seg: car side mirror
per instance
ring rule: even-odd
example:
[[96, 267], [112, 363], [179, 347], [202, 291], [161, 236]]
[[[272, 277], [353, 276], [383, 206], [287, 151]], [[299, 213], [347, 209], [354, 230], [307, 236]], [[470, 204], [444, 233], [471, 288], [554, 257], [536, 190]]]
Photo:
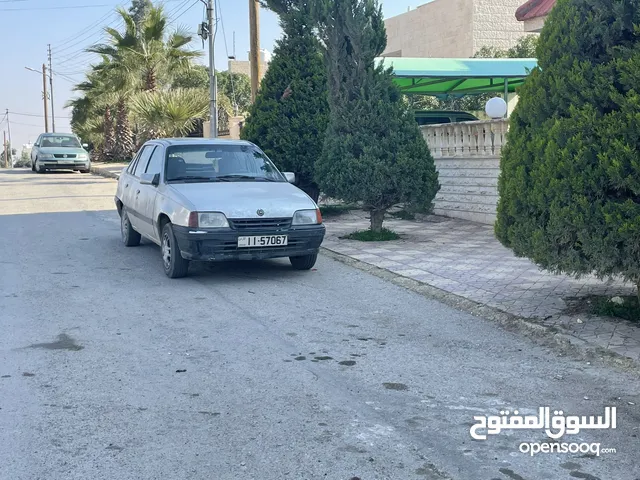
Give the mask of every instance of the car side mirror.
[[157, 186], [159, 185], [160, 175], [159, 173], [154, 174], [148, 173], [143, 173], [140, 177], [140, 184], [145, 185], [150, 185]]
[[295, 184], [296, 178], [295, 173], [288, 172], [284, 172], [283, 174], [288, 182], [293, 184], [294, 182]]

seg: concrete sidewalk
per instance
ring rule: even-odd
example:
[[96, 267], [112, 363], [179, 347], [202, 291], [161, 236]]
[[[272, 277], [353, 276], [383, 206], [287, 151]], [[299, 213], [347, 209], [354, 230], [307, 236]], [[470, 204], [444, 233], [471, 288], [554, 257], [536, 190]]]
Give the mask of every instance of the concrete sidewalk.
[[619, 281], [604, 282], [592, 277], [578, 279], [541, 270], [527, 259], [517, 258], [495, 239], [492, 226], [443, 217], [433, 216], [422, 222], [391, 219], [385, 220], [385, 226], [401, 234], [402, 240], [388, 242], [370, 243], [341, 239], [345, 234], [368, 228], [369, 220], [364, 212], [357, 211], [326, 219], [327, 237], [322, 246], [328, 250], [440, 289], [445, 292], [488, 306], [524, 319], [528, 319], [553, 331], [559, 331], [588, 344], [640, 362], [640, 325], [622, 320], [583, 315], [568, 315], [564, 313], [567, 308], [565, 298], [591, 295], [636, 295], [635, 286]]

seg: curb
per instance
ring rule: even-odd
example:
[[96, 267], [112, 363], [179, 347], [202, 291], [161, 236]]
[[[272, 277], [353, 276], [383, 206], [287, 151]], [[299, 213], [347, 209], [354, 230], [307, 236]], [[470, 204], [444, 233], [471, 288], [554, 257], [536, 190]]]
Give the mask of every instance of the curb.
[[496, 323], [508, 331], [524, 335], [539, 345], [552, 348], [561, 356], [570, 356], [583, 361], [615, 367], [625, 371], [640, 374], [640, 362], [612, 351], [596, 346], [565, 332], [562, 328], [546, 326], [531, 319], [517, 316], [451, 293], [425, 283], [403, 276], [334, 251], [322, 246], [321, 251], [329, 258], [371, 274], [377, 277], [418, 294], [474, 316], [486, 319]]
[[91, 174], [104, 177], [107, 178], [112, 178], [118, 180], [120, 175], [118, 174], [120, 173], [114, 173], [110, 172], [107, 170], [100, 167], [96, 167], [92, 165], [90, 169]]

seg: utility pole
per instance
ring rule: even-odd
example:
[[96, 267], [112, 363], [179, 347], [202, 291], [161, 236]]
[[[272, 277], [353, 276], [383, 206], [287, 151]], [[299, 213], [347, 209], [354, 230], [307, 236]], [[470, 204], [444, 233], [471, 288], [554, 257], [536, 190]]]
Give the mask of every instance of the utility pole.
[[7, 141], [6, 132], [3, 132], [3, 140], [4, 152], [5, 168], [8, 168], [8, 146]]
[[12, 168], [13, 166], [13, 156], [11, 150], [11, 146], [12, 142], [11, 137], [11, 133], [9, 115], [9, 111], [10, 110], [6, 109], [6, 116], [8, 135], [8, 147], [9, 147], [8, 151], [8, 155], [11, 160], [10, 165]]
[[55, 125], [54, 104], [53, 86], [53, 82], [52, 75], [53, 77], [52, 65], [52, 61], [51, 46], [52, 45], [48, 44], [48, 49], [49, 71], [50, 88], [51, 106], [52, 127], [52, 131], [55, 133]]
[[209, 72], [210, 94], [210, 131], [209, 138], [218, 138], [218, 125], [217, 86], [217, 79], [215, 67], [215, 32], [216, 26], [214, 20], [215, 17], [214, 12], [215, 7], [214, 0], [201, 0], [207, 6], [207, 22], [200, 25], [197, 33], [202, 37], [203, 41], [208, 39], [209, 57]]
[[260, 34], [259, 27], [259, 12], [260, 6], [257, 0], [249, 0], [250, 24], [250, 53], [251, 75], [251, 88], [252, 102], [255, 102], [260, 82], [260, 45], [259, 38]]
[[46, 74], [46, 65], [44, 64], [42, 65], [43, 85], [43, 90], [44, 108], [44, 112], [45, 132], [47, 133], [49, 132], [48, 123], [48, 107], [47, 103], [48, 97], [47, 91]]

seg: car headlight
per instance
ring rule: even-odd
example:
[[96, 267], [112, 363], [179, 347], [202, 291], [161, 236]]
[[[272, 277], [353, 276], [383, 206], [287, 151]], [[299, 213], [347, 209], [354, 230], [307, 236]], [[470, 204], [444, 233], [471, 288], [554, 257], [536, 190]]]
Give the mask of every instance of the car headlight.
[[43, 153], [38, 155], [39, 158], [44, 160], [49, 159], [53, 159], [54, 157], [54, 155], [53, 154], [49, 154]]
[[322, 223], [322, 217], [319, 209], [312, 210], [299, 210], [294, 213], [292, 225], [316, 225]]
[[194, 228], [224, 228], [229, 226], [226, 216], [222, 213], [216, 212], [191, 212], [189, 218], [189, 227]]
[[82, 160], [87, 160], [88, 156], [85, 154], [79, 154], [78, 156], [77, 154], [77, 159]]

